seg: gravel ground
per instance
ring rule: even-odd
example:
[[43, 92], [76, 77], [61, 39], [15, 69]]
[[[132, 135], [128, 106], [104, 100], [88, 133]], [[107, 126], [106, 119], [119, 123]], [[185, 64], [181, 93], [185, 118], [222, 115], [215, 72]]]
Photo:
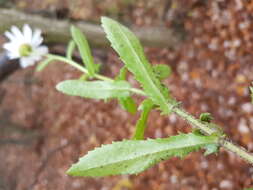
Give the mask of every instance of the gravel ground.
[[[183, 160], [176, 158], [163, 162], [148, 170], [138, 175], [100, 178], [72, 178], [65, 174], [66, 169], [81, 156], [97, 146], [119, 140], [130, 138], [134, 130], [134, 125], [139, 115], [131, 115], [123, 111], [116, 101], [104, 102], [65, 96], [55, 90], [55, 85], [60, 81], [79, 77], [80, 73], [61, 63], [50, 64], [42, 73], [34, 73], [34, 68], [29, 68], [16, 72], [0, 85], [0, 143], [0, 189], [15, 189], [19, 190], [28, 189], [41, 190], [45, 189], [74, 190], [84, 189], [91, 190], [119, 190], [123, 189], [136, 190], [148, 189], [157, 190], [189, 190], [193, 189], [210, 190], [226, 189], [235, 190], [253, 186], [253, 168], [231, 153], [221, 149], [220, 155], [212, 155], [204, 157], [202, 153], [192, 153]], [[187, 35], [184, 43], [177, 49], [154, 49], [146, 48], [145, 50], [152, 64], [164, 63], [172, 66], [173, 74], [165, 82], [170, 88], [174, 96], [180, 101], [185, 109], [196, 116], [203, 112], [209, 112], [213, 114], [216, 123], [220, 124], [235, 142], [253, 151], [253, 106], [250, 102], [249, 91], [248, 87], [253, 79], [253, 22], [252, 18], [253, 1], [209, 1], [174, 1], [166, 8], [166, 1], [161, 0], [128, 2], [129, 4], [111, 0], [99, 1], [79, 0], [71, 1], [36, 1], [26, 0], [16, 2], [17, 7], [31, 10], [48, 9], [54, 11], [68, 8], [68, 16], [75, 19], [91, 20], [97, 22], [99, 17], [105, 14], [139, 26], [161, 24], [171, 27], [185, 28]], [[165, 137], [182, 132], [188, 132], [192, 129], [183, 121], [174, 115], [166, 116], [160, 116], [158, 112], [153, 111], [149, 119], [149, 127], [146, 133], [146, 137]], [[104, 74], [111, 77], [116, 75], [122, 65], [114, 52], [110, 50], [105, 51], [93, 50], [97, 60], [104, 63]], [[136, 85], [131, 76], [130, 83]], [[89, 9], [91, 14], [83, 10]], [[140, 97], [136, 97], [137, 101], [141, 101]], [[108, 3], [111, 9], [107, 11]]]

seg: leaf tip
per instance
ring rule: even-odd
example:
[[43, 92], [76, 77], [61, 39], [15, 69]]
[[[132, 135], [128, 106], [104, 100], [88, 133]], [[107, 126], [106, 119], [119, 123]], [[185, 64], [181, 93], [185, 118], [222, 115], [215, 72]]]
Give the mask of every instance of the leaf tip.
[[55, 88], [59, 91], [62, 92], [63, 90], [64, 84], [65, 82], [64, 81], [59, 83], [58, 83]]
[[103, 16], [102, 15], [101, 20], [102, 24], [104, 22], [111, 20], [109, 17]]
[[72, 32], [76, 29], [75, 25], [72, 24], [70, 27], [70, 31]]
[[72, 165], [66, 172], [67, 175], [72, 176], [78, 176], [76, 169], [77, 168]]

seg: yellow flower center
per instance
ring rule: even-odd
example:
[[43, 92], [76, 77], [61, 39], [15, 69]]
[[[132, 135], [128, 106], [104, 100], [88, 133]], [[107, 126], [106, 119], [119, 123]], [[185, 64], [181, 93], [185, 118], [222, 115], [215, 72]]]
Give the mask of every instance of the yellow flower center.
[[32, 47], [28, 44], [22, 44], [19, 49], [19, 53], [21, 57], [26, 57], [30, 55], [32, 51]]

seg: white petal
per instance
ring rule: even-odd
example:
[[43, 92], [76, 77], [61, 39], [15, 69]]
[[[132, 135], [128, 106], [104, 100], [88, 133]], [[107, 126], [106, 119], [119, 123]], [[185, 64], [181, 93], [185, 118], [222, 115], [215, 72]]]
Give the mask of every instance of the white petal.
[[48, 47], [46, 46], [41, 46], [37, 48], [36, 48], [35, 52], [37, 53], [35, 54], [42, 56], [47, 54], [48, 52]]
[[23, 41], [24, 41], [24, 37], [22, 33], [16, 26], [12, 26], [11, 29], [12, 32], [16, 38], [16, 40]]
[[41, 32], [43, 32], [39, 29], [36, 29], [34, 32], [32, 39], [32, 44], [35, 48], [36, 47], [38, 46], [42, 43], [43, 39], [41, 35]]
[[36, 48], [42, 44], [43, 40], [43, 38], [41, 37], [39, 38], [35, 39], [37, 40], [32, 41], [31, 45], [35, 48]]
[[42, 56], [40, 55], [33, 55], [29, 57], [33, 60], [34, 60], [34, 62], [40, 61], [42, 58]]
[[11, 41], [15, 41], [16, 38], [15, 37], [11, 32], [7, 31], [3, 34]]
[[34, 65], [35, 61], [30, 57], [24, 57], [20, 59], [20, 64], [22, 68], [26, 68], [26, 67]]
[[3, 46], [3, 48], [12, 54], [18, 55], [19, 57], [19, 46], [15, 45], [17, 44], [11, 43], [5, 43]]
[[3, 44], [3, 48], [9, 51], [13, 51], [11, 50], [16, 49], [16, 44], [14, 43], [10, 43], [12, 42]]
[[12, 52], [8, 52], [7, 55], [9, 58], [10, 59], [15, 59], [19, 58], [19, 54], [16, 54]]
[[25, 24], [23, 27], [23, 35], [25, 39], [26, 42], [30, 44], [32, 40], [32, 30], [28, 24]]

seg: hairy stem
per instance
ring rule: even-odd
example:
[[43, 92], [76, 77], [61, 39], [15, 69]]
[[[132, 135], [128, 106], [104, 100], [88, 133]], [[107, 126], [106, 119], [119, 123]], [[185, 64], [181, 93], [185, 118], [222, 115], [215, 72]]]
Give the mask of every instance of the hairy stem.
[[[191, 124], [193, 126], [192, 127], [200, 129], [201, 131], [207, 135], [211, 135], [215, 131], [212, 129], [206, 124], [197, 119], [193, 116], [185, 111], [181, 108], [177, 107], [175, 107], [171, 110], [175, 113], [180, 117]], [[228, 140], [223, 137], [220, 137], [220, 145], [229, 151], [230, 151], [236, 154], [247, 162], [251, 164], [253, 164], [253, 155], [245, 150], [245, 149], [241, 147], [234, 144]], [[86, 74], [88, 74], [88, 70], [83, 66], [72, 60], [61, 56], [48, 54], [47, 57], [51, 59], [64, 62], [74, 67], [80, 71]], [[106, 81], [110, 81], [110, 82], [114, 81], [114, 80], [105, 76], [97, 74], [96, 73], [94, 77], [100, 80]], [[131, 88], [131, 92], [138, 94], [138, 95], [147, 96], [145, 92], [139, 89], [135, 88]], [[169, 104], [168, 102], [168, 106], [174, 106]]]
[[231, 142], [227, 140], [224, 141], [220, 144], [226, 149], [236, 154], [246, 161], [247, 162], [251, 164], [253, 164], [253, 155], [245, 150], [244, 148], [234, 144]]
[[[214, 131], [207, 125], [203, 123], [197, 119], [193, 117], [193, 116], [182, 109], [177, 107], [176, 106], [173, 110], [173, 112], [177, 114], [178, 116], [182, 118], [186, 121], [190, 123], [192, 126], [197, 128], [204, 132], [207, 135], [211, 135]], [[236, 154], [246, 161], [251, 164], [253, 164], [253, 155], [245, 150], [245, 149], [241, 147], [234, 144], [228, 140], [223, 137], [221, 137], [220, 141], [220, 145], [226, 149]]]

